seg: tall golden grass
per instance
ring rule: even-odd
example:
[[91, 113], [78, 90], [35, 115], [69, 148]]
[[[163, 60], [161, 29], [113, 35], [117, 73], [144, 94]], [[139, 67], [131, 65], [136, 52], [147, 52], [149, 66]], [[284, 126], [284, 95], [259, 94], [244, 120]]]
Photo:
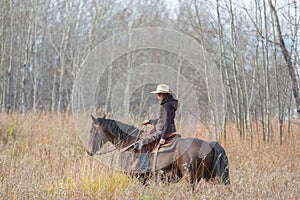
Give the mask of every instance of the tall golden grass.
[[[54, 114], [41, 113], [37, 114], [28, 114], [24, 116], [17, 115], [0, 115], [0, 199], [300, 199], [300, 128], [294, 125], [290, 136], [284, 135], [283, 145], [279, 145], [278, 138], [274, 137], [274, 143], [265, 144], [254, 135], [252, 145], [240, 139], [239, 135], [234, 127], [229, 127], [227, 131], [227, 140], [221, 142], [227, 153], [229, 160], [231, 183], [230, 187], [203, 181], [197, 184], [193, 192], [184, 179], [180, 183], [165, 184], [151, 180], [148, 186], [144, 186], [135, 179], [130, 178], [120, 172], [112, 170], [105, 166], [98, 160], [88, 156], [85, 151], [84, 145], [76, 134], [75, 123], [72, 116], [63, 114]], [[200, 130], [198, 136], [202, 136]]]

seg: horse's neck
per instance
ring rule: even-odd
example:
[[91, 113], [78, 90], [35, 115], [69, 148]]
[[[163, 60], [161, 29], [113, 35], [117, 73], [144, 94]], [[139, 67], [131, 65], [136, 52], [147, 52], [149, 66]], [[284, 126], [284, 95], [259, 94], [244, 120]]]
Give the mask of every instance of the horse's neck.
[[134, 136], [128, 135], [127, 135], [123, 138], [121, 138], [121, 136], [115, 133], [112, 133], [108, 131], [107, 130], [106, 134], [108, 137], [110, 142], [118, 148], [122, 148], [127, 146], [133, 143], [137, 140]]
[[[136, 136], [134, 132], [136, 132], [138, 129], [134, 127], [124, 123], [118, 121], [112, 120], [106, 120], [108, 121], [103, 121], [104, 124], [103, 124], [106, 128], [106, 134], [109, 138], [111, 143], [117, 146], [117, 147], [121, 147], [121, 148], [129, 145], [135, 142], [138, 140], [138, 136]], [[129, 130], [129, 134], [128, 132]]]

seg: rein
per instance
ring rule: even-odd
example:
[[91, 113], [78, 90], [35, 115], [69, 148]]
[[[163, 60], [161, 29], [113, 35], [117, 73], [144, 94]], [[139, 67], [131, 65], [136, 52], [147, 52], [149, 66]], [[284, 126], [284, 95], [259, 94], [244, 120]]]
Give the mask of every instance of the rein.
[[114, 148], [103, 152], [99, 152], [93, 155], [104, 155], [114, 151], [118, 149], [115, 147]]
[[[136, 128], [133, 130], [128, 134], [127, 135], [127, 136], [114, 145], [112, 148], [107, 150], [108, 151], [98, 152], [95, 154], [93, 155], [104, 155], [114, 151], [118, 149], [117, 147], [123, 142], [130, 136], [132, 136], [132, 135], [137, 129], [138, 131], [140, 127]], [[140, 133], [145, 129], [144, 127], [146, 126], [143, 126], [140, 130], [138, 136], [137, 138], [136, 136], [136, 140], [140, 137]], [[100, 127], [96, 127], [97, 131], [99, 131], [98, 128]]]

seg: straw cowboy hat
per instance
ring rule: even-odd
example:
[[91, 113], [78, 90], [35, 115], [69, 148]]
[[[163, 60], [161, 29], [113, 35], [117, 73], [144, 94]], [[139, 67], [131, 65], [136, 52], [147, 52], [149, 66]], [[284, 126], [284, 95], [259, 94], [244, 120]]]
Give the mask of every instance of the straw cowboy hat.
[[162, 93], [166, 93], [170, 94], [171, 92], [168, 85], [164, 84], [159, 84], [156, 89], [156, 90], [149, 93], [155, 94]]

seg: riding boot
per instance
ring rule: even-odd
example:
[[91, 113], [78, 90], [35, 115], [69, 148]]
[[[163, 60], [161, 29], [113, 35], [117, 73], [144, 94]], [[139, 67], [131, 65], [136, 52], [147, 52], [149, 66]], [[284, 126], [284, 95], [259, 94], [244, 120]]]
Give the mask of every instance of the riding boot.
[[136, 152], [141, 150], [141, 146], [140, 143], [138, 143], [134, 145], [133, 150], [136, 151]]
[[139, 173], [145, 173], [150, 170], [149, 156], [148, 155], [147, 148], [145, 147], [141, 149], [143, 150], [142, 151], [140, 155], [139, 156], [137, 166], [136, 168]]

